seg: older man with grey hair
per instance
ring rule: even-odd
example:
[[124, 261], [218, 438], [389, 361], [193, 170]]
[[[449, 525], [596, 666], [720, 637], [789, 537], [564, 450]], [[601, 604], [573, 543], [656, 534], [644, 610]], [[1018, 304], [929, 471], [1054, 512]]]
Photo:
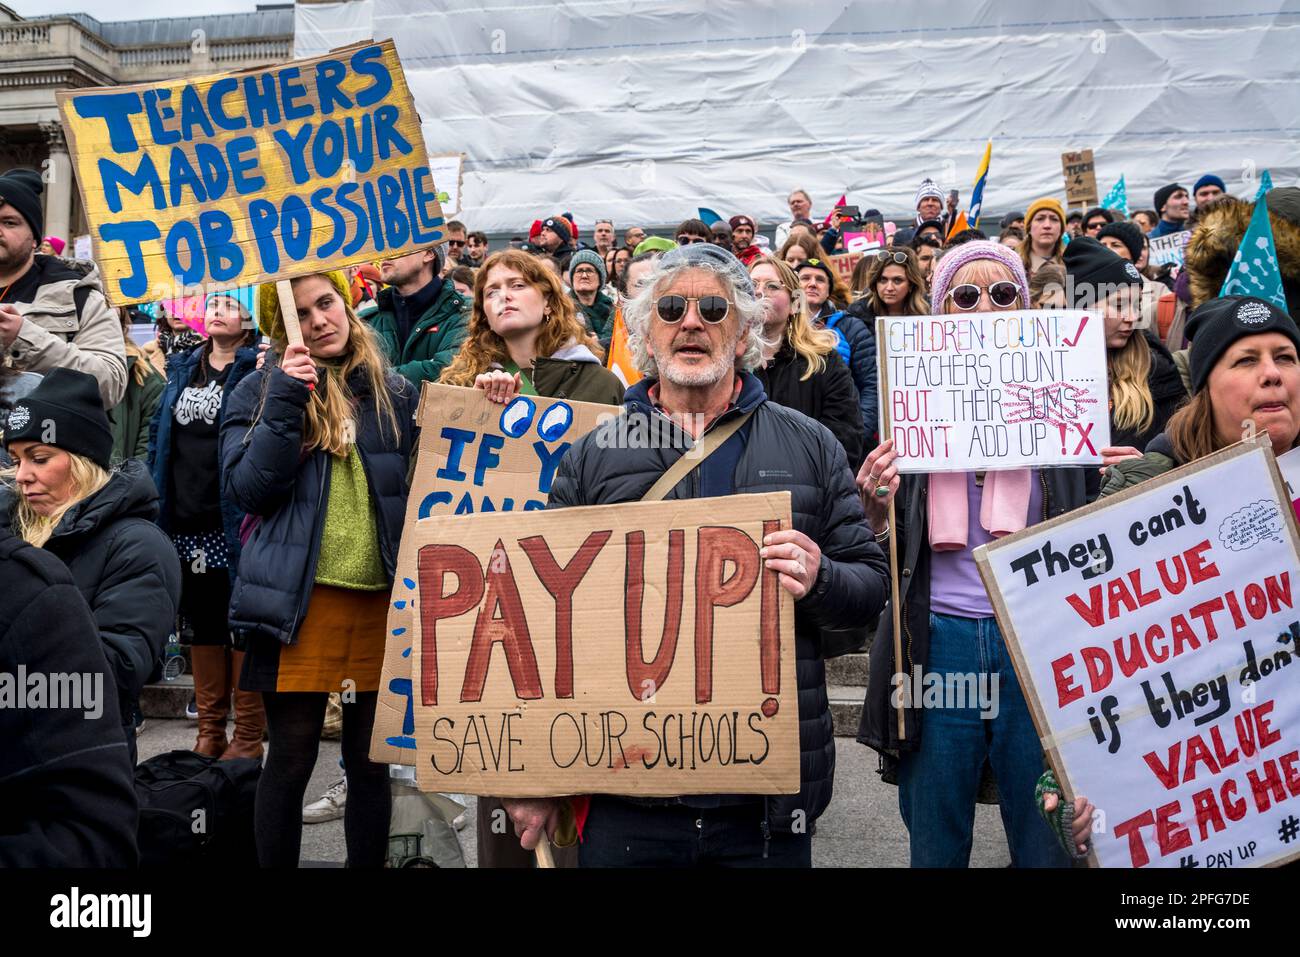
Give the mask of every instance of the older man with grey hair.
[[[823, 630], [849, 630], [875, 618], [887, 599], [887, 562], [864, 524], [864, 511], [843, 449], [825, 425], [769, 401], [752, 371], [762, 360], [763, 306], [744, 267], [732, 254], [710, 244], [692, 244], [669, 251], [656, 262], [641, 292], [624, 305], [630, 348], [645, 378], [626, 391], [624, 412], [579, 440], [560, 462], [548, 508], [639, 501], [673, 463], [692, 451], [698, 462], [664, 498], [680, 499], [787, 490], [792, 494], [793, 528], [767, 535], [761, 556], [795, 600], [796, 667], [800, 723], [800, 792], [796, 795], [695, 795], [655, 800], [599, 795], [591, 799], [580, 850], [581, 866], [811, 866], [811, 825], [830, 803], [835, 755], [821, 644]], [[524, 847], [534, 847], [543, 828], [552, 832], [560, 817], [560, 800], [504, 801]], [[703, 455], [711, 433], [728, 436]]]

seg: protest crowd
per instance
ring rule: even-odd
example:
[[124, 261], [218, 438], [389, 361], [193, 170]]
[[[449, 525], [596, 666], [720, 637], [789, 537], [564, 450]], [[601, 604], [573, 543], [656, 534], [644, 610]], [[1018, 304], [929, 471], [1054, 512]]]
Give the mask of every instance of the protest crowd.
[[[479, 866], [528, 866], [544, 838], [561, 866], [811, 866], [814, 825], [837, 792], [856, 787], [836, 770], [825, 660], [869, 650], [869, 678], [858, 742], [878, 752], [881, 777], [894, 785], [914, 867], [966, 867], [977, 801], [997, 800], [1014, 867], [1069, 867], [1087, 854], [1094, 811], [1086, 794], [1063, 801], [975, 557], [976, 548], [1072, 512], [1263, 432], [1279, 457], [1300, 440], [1300, 190], [1285, 186], [1240, 199], [1212, 172], [1159, 187], [1146, 210], [1108, 206], [1071, 210], [1050, 195], [992, 221], [958, 208], [958, 197], [918, 171], [914, 210], [896, 220], [793, 188], [784, 223], [713, 214], [708, 196], [673, 230], [544, 210], [512, 239], [491, 241], [471, 220], [445, 222], [438, 246], [292, 279], [290, 318], [274, 282], [206, 293], [196, 314], [175, 300], [111, 307], [96, 264], [71, 258], [65, 238], [44, 235], [40, 175], [17, 168], [0, 173], [0, 461], [0, 669], [103, 674], [105, 720], [0, 707], [0, 864], [132, 867], [137, 862], [136, 745], [142, 690], [158, 678], [169, 641], [189, 645], [196, 753], [210, 763], [249, 762], [257, 774], [252, 833], [261, 867], [297, 867], [304, 823], [343, 818], [349, 866], [380, 867], [389, 859], [390, 768], [370, 756], [394, 588], [415, 462], [421, 390], [430, 383], [467, 387], [504, 406], [519, 396], [621, 407], [558, 460], [546, 509], [789, 491], [792, 525], [762, 538], [761, 562], [793, 603], [798, 759], [797, 793], [478, 797]], [[996, 470], [906, 472], [879, 359], [878, 324], [1081, 308], [1103, 323], [1110, 441], [1089, 465], [1008, 464]], [[892, 679], [915, 669], [989, 675], [1001, 691], [996, 712], [897, 703]], [[343, 771], [326, 795], [307, 793], [326, 723], [340, 727]], [[1276, 247], [1268, 261], [1233, 259], [1262, 218]], [[664, 440], [640, 444], [632, 435], [649, 422]], [[1152, 243], [1170, 235], [1173, 253], [1156, 263]], [[489, 826], [504, 811], [509, 830]]]

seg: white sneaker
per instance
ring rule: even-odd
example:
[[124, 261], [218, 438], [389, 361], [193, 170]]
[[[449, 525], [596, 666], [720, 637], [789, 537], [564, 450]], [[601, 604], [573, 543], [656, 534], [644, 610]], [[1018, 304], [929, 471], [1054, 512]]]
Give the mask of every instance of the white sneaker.
[[346, 777], [328, 788], [320, 799], [306, 806], [303, 811], [303, 820], [305, 824], [321, 823], [339, 819], [344, 816], [347, 796]]

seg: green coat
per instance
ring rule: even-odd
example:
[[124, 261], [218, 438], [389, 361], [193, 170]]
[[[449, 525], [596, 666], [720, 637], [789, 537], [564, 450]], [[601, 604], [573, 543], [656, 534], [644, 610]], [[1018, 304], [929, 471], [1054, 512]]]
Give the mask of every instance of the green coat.
[[556, 358], [535, 358], [530, 377], [536, 392], [541, 396], [578, 401], [620, 405], [623, 398], [624, 388], [618, 377], [597, 362]]
[[1099, 498], [1105, 497], [1157, 477], [1178, 467], [1173, 448], [1166, 434], [1161, 433], [1147, 445], [1146, 453], [1140, 458], [1128, 459], [1108, 468], [1103, 477]]
[[378, 293], [376, 306], [362, 313], [361, 318], [369, 324], [379, 337], [386, 356], [397, 372], [412, 382], [418, 390], [424, 381], [436, 382], [444, 368], [452, 362], [469, 332], [469, 302], [458, 294], [450, 281], [444, 281], [442, 288], [431, 307], [412, 325], [410, 334], [405, 343], [399, 343], [392, 288], [387, 286]]
[[[126, 459], [145, 460], [148, 452], [150, 425], [162, 396], [166, 383], [162, 376], [158, 375], [148, 361], [136, 356], [127, 356], [127, 383], [124, 397], [118, 405], [108, 411], [114, 441], [111, 456], [111, 465], [115, 467]], [[135, 381], [134, 368], [137, 363], [143, 363], [148, 373], [143, 385]]]

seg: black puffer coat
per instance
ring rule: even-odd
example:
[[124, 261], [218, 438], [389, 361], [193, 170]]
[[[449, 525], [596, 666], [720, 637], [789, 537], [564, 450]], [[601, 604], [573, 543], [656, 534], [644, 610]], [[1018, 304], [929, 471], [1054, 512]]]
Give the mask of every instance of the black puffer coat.
[[[734, 494], [791, 491], [794, 527], [810, 537], [823, 551], [820, 585], [795, 604], [796, 666], [799, 705], [801, 789], [799, 794], [767, 798], [767, 821], [773, 829], [790, 832], [798, 810], [812, 823], [828, 806], [832, 794], [835, 750], [820, 644], [820, 628], [848, 629], [878, 615], [888, 597], [886, 560], [867, 530], [860, 499], [842, 447], [827, 428], [797, 412], [768, 401], [756, 377], [744, 373], [742, 391], [736, 405], [717, 420], [711, 428], [751, 409], [754, 413], [744, 428], [727, 442], [744, 441], [732, 478]], [[652, 380], [643, 380], [629, 389], [624, 398], [625, 413], [581, 438], [560, 462], [547, 506], [552, 508], [638, 501], [691, 443], [688, 437], [673, 428], [674, 440], [647, 449], [644, 434], [663, 434], [659, 426], [648, 430], [638, 417], [660, 416], [647, 397]], [[666, 500], [699, 497], [699, 468], [668, 493]]]
[[1163, 433], [1170, 417], [1189, 397], [1178, 369], [1169, 350], [1150, 331], [1142, 330], [1134, 334], [1145, 336], [1151, 353], [1151, 367], [1148, 377], [1147, 385], [1152, 395], [1154, 406], [1154, 417], [1150, 426], [1140, 433], [1133, 429], [1120, 429], [1115, 427], [1112, 419], [1111, 446], [1133, 446], [1143, 453], [1151, 441]]
[[[250, 516], [255, 525], [242, 548], [228, 616], [232, 630], [270, 636], [288, 645], [294, 641], [306, 613], [315, 577], [329, 492], [330, 456], [326, 451], [302, 452], [304, 413], [310, 394], [307, 385], [273, 366], [248, 374], [229, 396], [220, 434], [222, 497]], [[394, 438], [386, 423], [381, 431], [365, 375], [358, 369], [349, 384], [356, 401], [356, 444], [367, 478], [377, 520], [381, 556], [390, 583], [394, 574], [408, 491], [407, 472], [414, 441], [415, 386], [393, 373], [387, 379], [400, 433]]]
[[770, 401], [796, 410], [828, 427], [845, 450], [851, 470], [856, 472], [865, 456], [863, 423], [858, 393], [847, 366], [836, 350], [825, 356], [826, 367], [806, 379], [802, 378], [808, 362], [786, 342], [781, 347], [768, 365], [754, 371]]
[[[64, 514], [44, 549], [65, 562], [92, 612], [106, 656], [114, 676], [123, 727], [129, 732], [129, 745], [134, 746], [133, 713], [141, 691], [161, 656], [176, 619], [180, 590], [180, 564], [170, 539], [156, 526], [158, 495], [143, 461], [126, 460], [99, 491], [74, 505]], [[7, 491], [4, 513], [11, 525], [16, 499]]]
[[128, 867], [136, 865], [137, 802], [133, 787], [131, 761], [121, 725], [116, 689], [91, 613], [65, 565], [44, 550], [32, 547], [0, 527], [0, 672], [14, 675], [21, 666], [29, 673], [89, 675], [104, 688], [97, 718], [89, 708], [49, 707], [37, 710], [0, 707], [0, 867]]

